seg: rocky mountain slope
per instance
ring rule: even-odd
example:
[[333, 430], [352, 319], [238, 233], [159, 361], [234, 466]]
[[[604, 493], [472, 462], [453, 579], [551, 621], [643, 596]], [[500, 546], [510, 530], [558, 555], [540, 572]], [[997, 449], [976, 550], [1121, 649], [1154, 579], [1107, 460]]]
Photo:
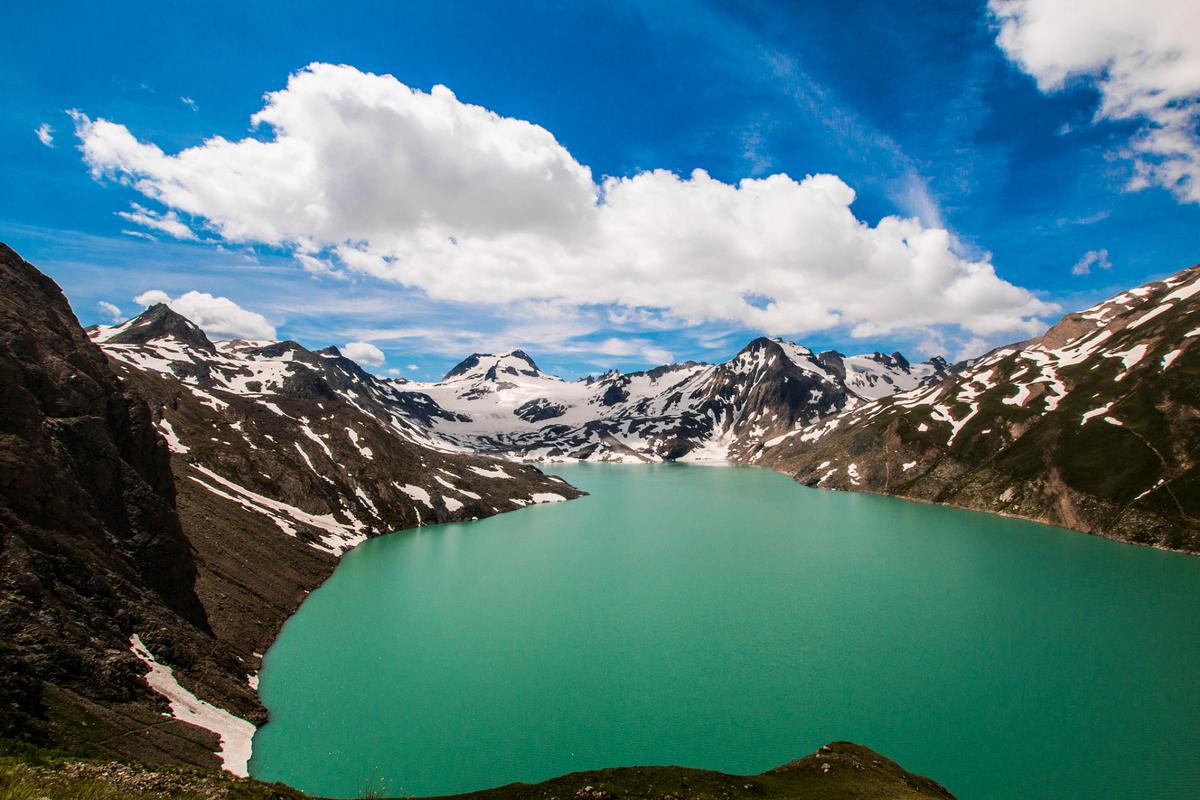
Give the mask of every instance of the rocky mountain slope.
[[579, 494], [561, 481], [531, 467], [482, 457], [440, 443], [426, 432], [431, 419], [452, 417], [421, 395], [376, 378], [331, 347], [314, 353], [294, 342], [210, 341], [198, 327], [162, 304], [121, 325], [91, 330], [92, 339], [116, 362], [117, 372], [149, 401], [158, 428], [172, 451], [178, 474], [216, 496], [228, 495], [241, 507], [265, 517], [282, 532], [334, 556], [374, 533], [438, 522], [475, 518], [542, 502], [563, 500]]
[[828, 415], [874, 399], [940, 379], [949, 368], [942, 359], [912, 365], [898, 353], [847, 357], [832, 351], [816, 354], [800, 345], [762, 337], [751, 342], [730, 361], [714, 365], [689, 362], [629, 373], [612, 372], [570, 383], [542, 372], [528, 355], [520, 351], [501, 355], [473, 354], [435, 384], [399, 383], [400, 387], [427, 395], [442, 413], [426, 417], [432, 435], [448, 443], [477, 451], [511, 455], [526, 459], [568, 459], [642, 461], [737, 458], [766, 437], [780, 435]]
[[1200, 265], [1131, 290], [1063, 319], [1041, 337], [995, 351], [965, 366], [946, 380], [851, 409], [771, 441], [747, 460], [788, 472], [802, 483], [828, 488], [877, 492], [1029, 518], [1122, 540], [1176, 550], [1200, 552], [1200, 350]]
[[57, 285], [0, 244], [0, 673], [0, 735], [21, 735], [159, 762], [182, 762], [244, 771], [254, 727], [266, 718], [254, 688], [259, 659], [286, 618], [332, 570], [340, 553], [367, 536], [436, 521], [471, 518], [577, 496], [576, 489], [529, 466], [430, 447], [410, 430], [422, 409], [407, 409], [405, 394], [375, 380], [333, 350], [315, 354], [293, 344], [211, 343], [198, 328], [164, 307], [155, 307], [125, 326], [94, 333], [113, 354], [109, 359], [82, 331]]
[[[630, 797], [664, 800], [687, 797], [699, 800], [732, 800], [736, 798], [794, 798], [798, 800], [851, 800], [862, 797], [877, 800], [954, 800], [951, 794], [937, 782], [904, 770], [901, 766], [866, 747], [847, 742], [834, 742], [806, 757], [753, 777], [671, 766], [614, 768], [569, 774], [536, 784], [517, 783], [452, 797], [488, 800], [546, 800], [550, 798], [577, 798], [581, 800], [614, 800]], [[206, 798], [210, 800], [304, 800], [307, 796], [289, 787], [195, 770], [109, 763], [27, 753], [22, 757], [0, 757], [0, 791], [11, 797], [36, 797], [51, 800], [75, 800], [83, 796], [100, 800], [160, 800], [164, 797]], [[364, 787], [363, 796], [385, 797], [393, 787], [378, 784]]]
[[5, 734], [69, 740], [83, 721], [102, 738], [140, 725], [157, 727], [156, 742], [145, 753], [165, 759], [212, 759], [216, 741], [211, 732], [163, 723], [129, 643], [134, 631], [242, 714], [258, 706], [250, 692], [237, 690], [238, 657], [211, 635], [211, 620], [197, 591], [198, 562], [178, 516], [168, 449], [152, 426], [149, 408], [117, 379], [104, 355], [87, 340], [57, 286], [0, 244], [0, 635], [5, 653], [0, 662], [0, 692], [6, 695], [0, 714]]

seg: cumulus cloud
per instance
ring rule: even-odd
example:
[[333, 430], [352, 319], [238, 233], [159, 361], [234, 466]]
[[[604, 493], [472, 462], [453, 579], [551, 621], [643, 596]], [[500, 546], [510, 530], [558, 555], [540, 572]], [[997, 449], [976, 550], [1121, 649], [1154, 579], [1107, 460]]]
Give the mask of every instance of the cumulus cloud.
[[276, 330], [262, 315], [242, 308], [230, 299], [192, 290], [174, 298], [161, 290], [154, 289], [145, 292], [132, 299], [144, 308], [161, 302], [199, 326], [209, 337], [220, 340], [234, 338], [255, 340], [276, 338]]
[[686, 324], [725, 320], [774, 334], [796, 334], [845, 325], [857, 337], [954, 325], [976, 336], [1036, 331], [1056, 308], [999, 277], [987, 259], [959, 256], [946, 229], [892, 216], [872, 226], [854, 216], [855, 191], [833, 174], [794, 178], [781, 174], [727, 184], [698, 169], [687, 176], [656, 170], [598, 181], [545, 128], [462, 102], [444, 85], [423, 93], [389, 76], [364, 73], [351, 67], [315, 63], [289, 77], [287, 88], [271, 93], [251, 121], [269, 135], [233, 141], [218, 136], [173, 155], [137, 138], [122, 124], [74, 113], [82, 153], [94, 176], [120, 180], [170, 209], [199, 219], [225, 240], [289, 248], [309, 272], [357, 273], [419, 289], [435, 300], [491, 304], [527, 302], [610, 307], [615, 317], [648, 314]]
[[1113, 268], [1106, 248], [1098, 250], [1090, 250], [1081, 257], [1074, 265], [1071, 270], [1072, 275], [1081, 276], [1088, 275], [1093, 267], [1105, 270]]
[[196, 239], [195, 233], [186, 225], [182, 222], [174, 211], [156, 212], [135, 203], [131, 204], [132, 211], [116, 212], [117, 216], [145, 227], [160, 231], [179, 239]]
[[36, 128], [34, 132], [39, 141], [45, 146], [50, 148], [54, 148], [53, 139], [53, 127], [48, 123], [44, 122]]
[[1060, 91], [1075, 79], [1092, 82], [1102, 96], [1096, 118], [1141, 122], [1140, 130], [1130, 143], [1128, 155], [1134, 162], [1134, 174], [1128, 188], [1138, 189], [1155, 184], [1171, 190], [1180, 201], [1200, 203], [1200, 4], [1189, 0], [1094, 0], [1085, 4], [1072, 0], [990, 0], [990, 9], [1000, 25], [997, 43], [1018, 66], [1035, 78], [1042, 92]]
[[103, 313], [111, 318], [112, 322], [117, 323], [124, 320], [125, 316], [121, 309], [116, 305], [107, 301], [102, 300], [97, 303], [97, 308]]
[[386, 359], [385, 355], [380, 348], [368, 342], [361, 341], [347, 342], [340, 350], [346, 357], [363, 365], [374, 366], [382, 365]]

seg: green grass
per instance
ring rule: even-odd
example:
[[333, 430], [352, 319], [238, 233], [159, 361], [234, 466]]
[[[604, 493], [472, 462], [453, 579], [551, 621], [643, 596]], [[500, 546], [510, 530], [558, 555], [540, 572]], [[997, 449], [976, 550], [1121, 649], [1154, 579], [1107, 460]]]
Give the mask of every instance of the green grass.
[[[676, 767], [625, 767], [570, 774], [537, 784], [514, 784], [457, 796], [454, 800], [551, 800], [622, 800], [627, 797], [654, 800], [767, 800], [846, 800], [869, 797], [878, 800], [948, 799], [950, 795], [933, 781], [905, 772], [900, 766], [865, 747], [840, 741], [796, 762], [759, 775], [743, 776]], [[0, 739], [0, 800], [306, 800], [306, 795], [281, 784], [269, 784], [189, 767], [155, 766], [81, 758], [70, 751], [41, 748]], [[389, 789], [375, 772], [365, 783], [359, 797], [380, 800]]]

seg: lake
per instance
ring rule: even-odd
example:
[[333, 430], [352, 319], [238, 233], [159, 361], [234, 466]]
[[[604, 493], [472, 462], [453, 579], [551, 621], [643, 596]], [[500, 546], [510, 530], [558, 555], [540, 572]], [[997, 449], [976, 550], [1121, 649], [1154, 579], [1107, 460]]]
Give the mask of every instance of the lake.
[[744, 467], [582, 464], [551, 467], [591, 496], [476, 521], [404, 531], [368, 541], [346, 555], [332, 577], [306, 600], [266, 656], [259, 687], [273, 720], [255, 736], [251, 774], [324, 796], [361, 797], [368, 783], [391, 794], [426, 795], [459, 792], [604, 766], [673, 764], [753, 774], [807, 754], [832, 739], [856, 741], [942, 783], [960, 798], [1195, 798], [1200, 774], [1200, 558], [1160, 552], [1023, 521], [881, 497], [804, 488], [769, 470]]

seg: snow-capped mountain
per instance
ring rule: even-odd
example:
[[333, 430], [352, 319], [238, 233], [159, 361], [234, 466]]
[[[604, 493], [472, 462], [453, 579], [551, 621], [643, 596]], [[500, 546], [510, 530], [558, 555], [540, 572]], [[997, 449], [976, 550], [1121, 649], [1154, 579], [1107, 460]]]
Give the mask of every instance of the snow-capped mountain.
[[689, 362], [629, 373], [614, 371], [572, 382], [544, 373], [524, 351], [470, 355], [435, 384], [377, 378], [332, 348], [312, 352], [293, 342], [210, 342], [195, 325], [161, 305], [122, 325], [95, 329], [91, 336], [115, 359], [139, 370], [171, 376], [182, 382], [191, 396], [211, 405], [213, 397], [237, 396], [281, 417], [279, 397], [343, 403], [370, 417], [386, 433], [417, 446], [449, 452], [490, 454], [522, 460], [619, 460], [738, 459], [764, 439], [782, 435], [831, 414], [889, 394], [944, 378], [949, 366], [941, 359], [911, 365], [900, 353], [847, 356], [831, 351], [819, 353], [779, 339], [756, 338], [728, 362], [715, 365]]
[[832, 351], [819, 354], [787, 341], [762, 338], [752, 341], [730, 361], [717, 365], [689, 362], [629, 373], [614, 371], [570, 383], [542, 372], [528, 355], [520, 351], [499, 355], [474, 353], [435, 384], [400, 384], [429, 396], [443, 413], [429, 417], [430, 430], [443, 440], [474, 451], [501, 453], [527, 459], [650, 460], [736, 458], [765, 437], [780, 435], [832, 413], [890, 393], [906, 390], [944, 377], [949, 367], [940, 359], [913, 366], [898, 353], [847, 357]]
[[1196, 413], [1200, 366], [1200, 264], [1165, 279], [1132, 289], [1083, 311], [1067, 315], [1040, 338], [996, 350], [960, 368], [946, 380], [850, 409], [766, 443], [748, 460], [792, 473], [798, 481], [821, 487], [881, 492], [1022, 516], [1131, 541], [1182, 550], [1200, 551], [1200, 414]]
[[316, 547], [336, 554], [371, 534], [432, 522], [476, 517], [579, 494], [564, 483], [528, 467], [473, 455], [429, 433], [433, 421], [459, 421], [423, 394], [405, 390], [404, 385], [376, 378], [332, 347], [313, 352], [294, 342], [210, 341], [198, 327], [164, 305], [156, 305], [124, 324], [91, 329], [91, 337], [122, 369], [123, 376], [150, 398], [158, 426], [190, 482], [266, 518], [287, 535], [301, 537]]

